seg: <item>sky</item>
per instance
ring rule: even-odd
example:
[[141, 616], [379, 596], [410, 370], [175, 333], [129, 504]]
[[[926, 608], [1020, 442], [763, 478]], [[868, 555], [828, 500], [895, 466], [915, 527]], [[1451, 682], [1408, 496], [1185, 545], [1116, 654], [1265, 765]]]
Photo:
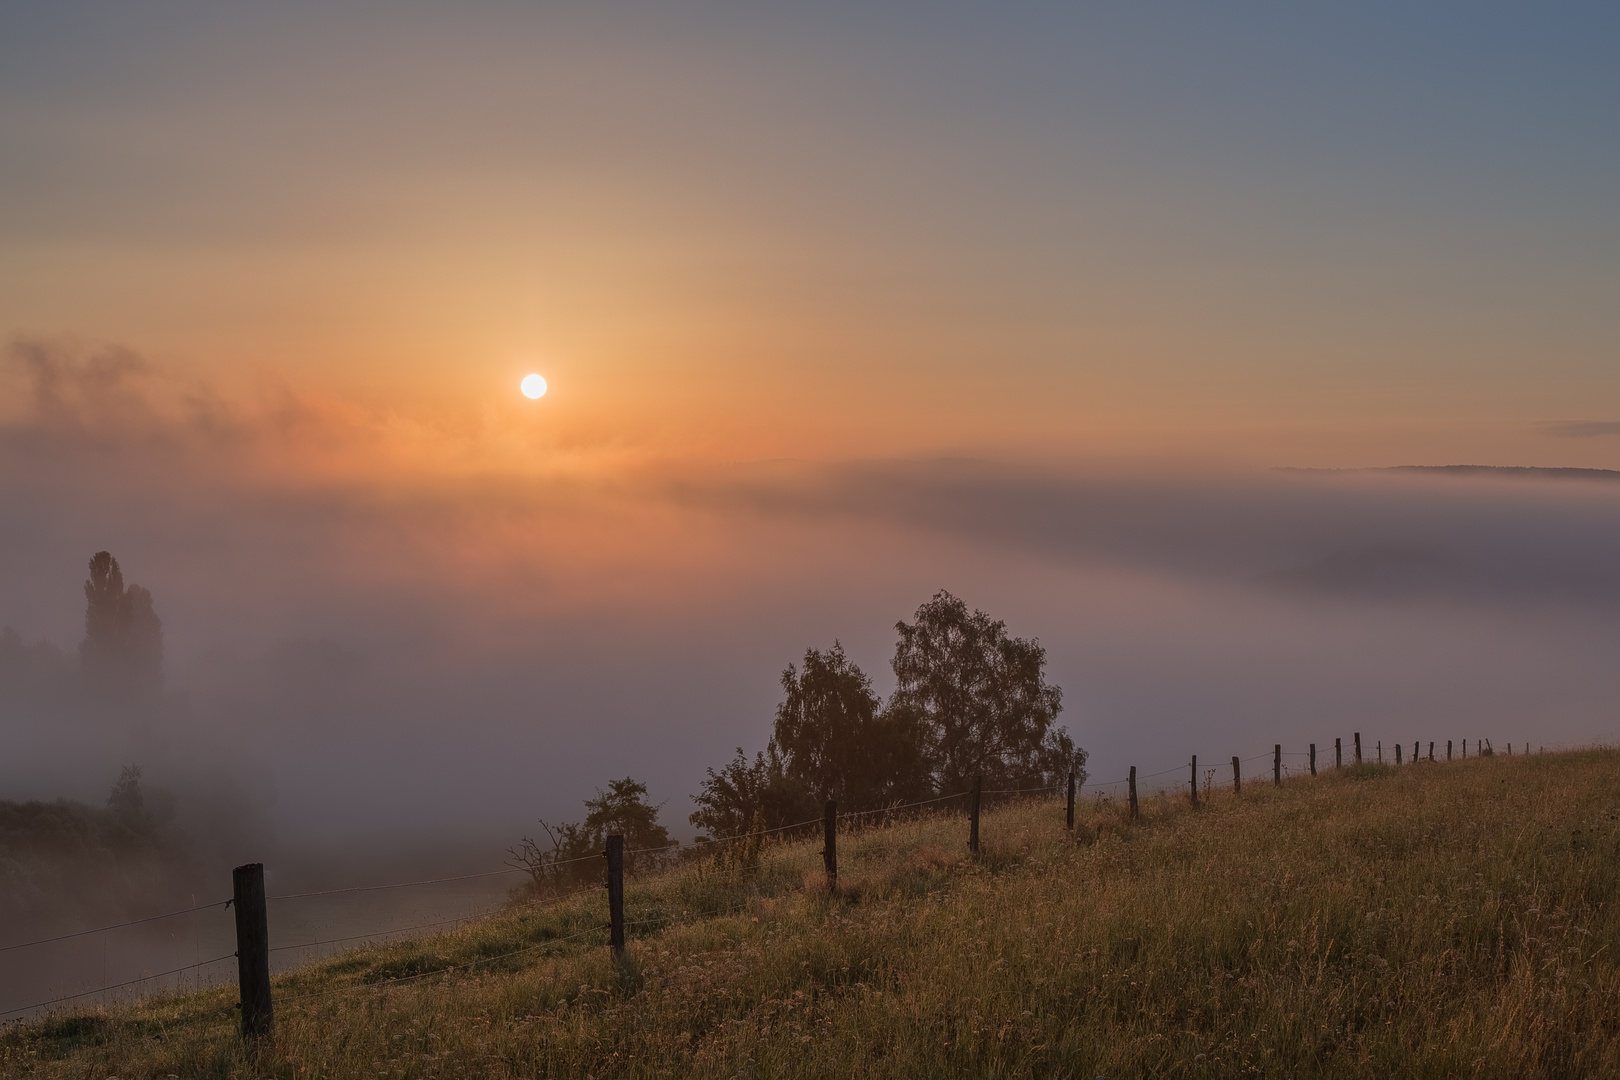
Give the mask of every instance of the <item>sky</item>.
[[[0, 767], [0, 784], [17, 796], [90, 795], [131, 755], [251, 786], [287, 835], [439, 828], [505, 835], [627, 773], [646, 778], [678, 823], [706, 767], [764, 741], [785, 664], [838, 638], [885, 689], [896, 623], [942, 587], [1042, 642], [1096, 775], [1368, 732], [1572, 743], [1612, 737], [1620, 584], [1612, 568], [1620, 485], [1592, 481], [1310, 471], [1460, 464], [1620, 469], [1620, 142], [1614, 135], [1620, 17], [1607, 5], [951, 5], [62, 4], [0, 7], [0, 622], [73, 648], [85, 560], [105, 547], [155, 596], [182, 715], [165, 730], [64, 736], [7, 709], [26, 750]], [[550, 382], [539, 402], [517, 393], [529, 371]]]

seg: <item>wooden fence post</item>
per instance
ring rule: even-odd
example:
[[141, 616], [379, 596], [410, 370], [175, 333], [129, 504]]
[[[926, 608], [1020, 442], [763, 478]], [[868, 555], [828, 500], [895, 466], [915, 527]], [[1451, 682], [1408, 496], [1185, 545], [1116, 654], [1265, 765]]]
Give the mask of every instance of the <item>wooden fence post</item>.
[[233, 869], [233, 903], [235, 910], [242, 1038], [246, 1040], [268, 1039], [273, 1033], [273, 1010], [271, 998], [267, 912], [262, 863], [250, 863]]
[[970, 830], [969, 845], [971, 854], [979, 854], [979, 822], [982, 785], [982, 775], [975, 775], [972, 786], [970, 808]]
[[1467, 740], [1463, 739], [1461, 742], [1461, 758], [1466, 760], [1466, 750]]
[[[1397, 766], [1402, 765], [1402, 744], [1398, 743], [1394, 746], [1395, 752], [1395, 762]], [[1380, 753], [1381, 751], [1381, 742], [1380, 744]]]
[[620, 834], [607, 835], [605, 855], [607, 860], [608, 877], [607, 886], [609, 897], [610, 919], [610, 946], [616, 957], [622, 957], [625, 949], [624, 892], [623, 878], [624, 858], [624, 836]]
[[1240, 760], [1239, 757], [1234, 755], [1232, 759], [1233, 776], [1234, 794], [1239, 794], [1241, 790]]
[[1138, 816], [1138, 805], [1136, 781], [1137, 768], [1133, 764], [1129, 771], [1128, 785], [1129, 795], [1129, 814], [1131, 820], [1136, 820]]
[[1447, 757], [1446, 759], [1449, 763], [1453, 758], [1453, 740], [1447, 740]]
[[1435, 745], [1433, 741], [1429, 742], [1428, 760], [1432, 763], [1435, 761]]
[[1316, 759], [1316, 744], [1312, 742], [1309, 746], [1309, 760], [1310, 774], [1313, 778], [1317, 776]]
[[1414, 750], [1412, 756], [1412, 763], [1418, 763], [1421, 757], [1420, 748], [1421, 750], [1421, 743], [1415, 740], [1414, 745]]
[[1067, 827], [1071, 832], [1074, 828], [1075, 818], [1076, 778], [1072, 768], [1068, 774], [1066, 821]]
[[1281, 778], [1281, 748], [1280, 744], [1274, 744], [1274, 786], [1280, 786]]
[[1198, 807], [1197, 773], [1197, 758], [1194, 754], [1191, 759], [1191, 803], [1194, 808]]
[[1359, 766], [1362, 762], [1361, 740], [1359, 731], [1354, 734], [1354, 744], [1355, 764]]
[[1342, 769], [1342, 738], [1336, 736], [1335, 741], [1335, 769]]
[[837, 893], [837, 866], [836, 835], [837, 805], [835, 800], [826, 800], [824, 808], [824, 845], [823, 856], [829, 892]]
[[1382, 753], [1381, 740], [1378, 740], [1376, 746], [1377, 763], [1382, 764]]

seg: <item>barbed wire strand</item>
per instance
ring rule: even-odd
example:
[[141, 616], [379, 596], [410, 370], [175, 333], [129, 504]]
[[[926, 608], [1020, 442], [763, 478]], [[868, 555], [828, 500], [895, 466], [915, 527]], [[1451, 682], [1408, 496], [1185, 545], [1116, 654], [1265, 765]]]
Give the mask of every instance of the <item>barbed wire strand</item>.
[[20, 1008], [0, 1012], [0, 1016], [10, 1016], [93, 995], [207, 966], [225, 960], [235, 958], [235, 952], [207, 961], [202, 961], [168, 971], [145, 976], [74, 994], [60, 997]]
[[232, 901], [227, 900], [200, 905], [189, 908], [102, 927], [69, 933], [0, 947], [0, 953], [38, 945], [92, 935], [132, 926], [145, 924], [213, 908], [228, 906]]
[[410, 887], [486, 878], [528, 872], [525, 868], [512, 867], [501, 870], [404, 882], [366, 886], [355, 886], [324, 890], [314, 890], [296, 893], [275, 895], [266, 897], [267, 901], [275, 901], [353, 893], [389, 890]]

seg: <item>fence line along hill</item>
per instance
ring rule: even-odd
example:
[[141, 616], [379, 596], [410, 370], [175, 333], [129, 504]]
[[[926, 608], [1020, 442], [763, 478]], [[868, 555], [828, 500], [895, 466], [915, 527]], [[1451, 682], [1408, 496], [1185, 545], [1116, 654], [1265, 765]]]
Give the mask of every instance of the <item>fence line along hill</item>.
[[1080, 798], [1069, 829], [1064, 794], [986, 804], [976, 854], [968, 851], [968, 817], [952, 809], [839, 829], [836, 893], [828, 889], [823, 836], [760, 838], [625, 881], [625, 949], [610, 950], [606, 889], [539, 897], [443, 933], [362, 947], [274, 978], [274, 1034], [243, 1042], [235, 986], [177, 994], [11, 1024], [0, 1037], [3, 1076], [293, 1076], [297, 1077], [1139, 1075], [1210, 1076], [1620, 1076], [1620, 751], [1594, 750], [1348, 765], [1204, 785], [1142, 796], [1134, 818], [1126, 799]]

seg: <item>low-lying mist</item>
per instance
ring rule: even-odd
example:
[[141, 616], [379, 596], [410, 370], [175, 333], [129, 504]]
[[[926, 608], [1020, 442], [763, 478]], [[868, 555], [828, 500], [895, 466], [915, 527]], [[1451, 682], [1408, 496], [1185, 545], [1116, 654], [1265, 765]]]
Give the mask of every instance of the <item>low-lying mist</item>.
[[[1065, 691], [1062, 722], [1090, 753], [1094, 780], [1181, 766], [1190, 753], [1211, 760], [1350, 737], [1574, 744], [1611, 738], [1620, 671], [1620, 482], [1395, 473], [1096, 469], [969, 460], [722, 464], [569, 455], [542, 445], [484, 453], [489, 432], [437, 431], [359, 409], [317, 408], [291, 393], [244, 405], [169, 379], [134, 355], [34, 345], [13, 348], [0, 450], [0, 620], [18, 633], [0, 676], [0, 799], [103, 799], [124, 764], [174, 795], [176, 822], [210, 864], [274, 859], [334, 882], [398, 868], [488, 868], [538, 818], [577, 817], [583, 797], [626, 774], [645, 781], [679, 836], [705, 768], [766, 742], [784, 665], [836, 639], [887, 693], [895, 623], [943, 587], [1048, 649], [1048, 677]], [[162, 692], [140, 708], [89, 707], [54, 688], [79, 661], [87, 559], [105, 549], [151, 594], [165, 634]]]

